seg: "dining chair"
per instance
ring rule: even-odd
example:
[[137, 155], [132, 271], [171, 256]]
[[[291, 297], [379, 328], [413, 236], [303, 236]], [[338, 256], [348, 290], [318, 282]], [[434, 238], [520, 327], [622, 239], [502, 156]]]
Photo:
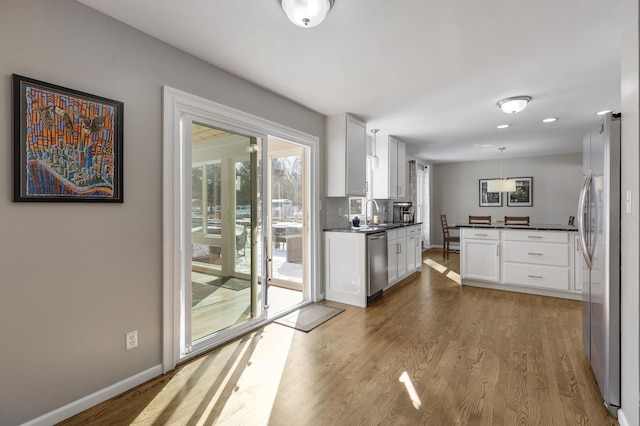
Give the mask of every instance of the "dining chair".
[[486, 224], [491, 225], [491, 216], [475, 216], [469, 215], [469, 224]]
[[529, 225], [529, 216], [505, 216], [504, 219], [504, 224], [507, 225]]
[[455, 242], [460, 243], [460, 236], [454, 236], [450, 235], [450, 230], [455, 229], [459, 229], [454, 226], [449, 226], [447, 222], [446, 215], [442, 213], [440, 216], [442, 228], [443, 236], [443, 258], [448, 257], [449, 253], [455, 251], [450, 249], [450, 243]]
[[575, 217], [571, 215], [569, 216], [568, 225], [573, 226], [575, 221]]

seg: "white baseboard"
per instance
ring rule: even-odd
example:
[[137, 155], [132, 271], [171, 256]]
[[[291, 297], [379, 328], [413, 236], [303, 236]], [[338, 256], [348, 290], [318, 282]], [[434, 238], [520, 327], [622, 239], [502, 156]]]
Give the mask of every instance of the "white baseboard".
[[162, 365], [159, 364], [151, 368], [114, 384], [110, 386], [57, 409], [25, 423], [21, 426], [47, 426], [58, 423], [92, 407], [118, 395], [152, 379], [162, 374]]
[[[458, 245], [450, 244], [450, 249], [453, 250], [459, 250], [460, 248], [460, 246]], [[441, 244], [432, 244], [430, 248], [443, 248], [443, 245]]]
[[627, 421], [626, 417], [621, 409], [619, 410], [618, 411], [618, 421], [620, 426], [631, 426], [629, 422]]

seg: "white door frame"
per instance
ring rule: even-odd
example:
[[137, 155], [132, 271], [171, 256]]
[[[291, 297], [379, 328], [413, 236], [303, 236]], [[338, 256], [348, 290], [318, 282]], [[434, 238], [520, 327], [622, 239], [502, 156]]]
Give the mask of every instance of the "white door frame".
[[[162, 358], [163, 372], [168, 372], [187, 357], [180, 356], [180, 297], [181, 275], [183, 258], [180, 245], [182, 229], [180, 225], [181, 189], [181, 172], [184, 160], [181, 156], [180, 138], [181, 134], [180, 123], [181, 112], [204, 117], [234, 128], [241, 128], [286, 140], [308, 147], [311, 155], [308, 163], [310, 176], [319, 176], [319, 141], [317, 137], [182, 91], [164, 85], [163, 90], [163, 353]], [[313, 302], [319, 300], [320, 255], [320, 227], [319, 214], [320, 204], [319, 179], [311, 179], [307, 196], [309, 209], [307, 214], [309, 251], [306, 261], [308, 265], [306, 281]], [[204, 348], [190, 353], [189, 358], [211, 348]], [[227, 340], [234, 339], [246, 330], [234, 335], [229, 335]], [[257, 322], [256, 327], [263, 325]]]

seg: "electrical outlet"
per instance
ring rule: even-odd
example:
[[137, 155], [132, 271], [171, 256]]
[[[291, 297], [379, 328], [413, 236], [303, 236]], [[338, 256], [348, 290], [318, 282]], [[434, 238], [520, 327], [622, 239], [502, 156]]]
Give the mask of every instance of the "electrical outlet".
[[138, 346], [138, 339], [137, 330], [134, 330], [127, 333], [126, 334], [126, 349], [127, 351], [135, 348]]

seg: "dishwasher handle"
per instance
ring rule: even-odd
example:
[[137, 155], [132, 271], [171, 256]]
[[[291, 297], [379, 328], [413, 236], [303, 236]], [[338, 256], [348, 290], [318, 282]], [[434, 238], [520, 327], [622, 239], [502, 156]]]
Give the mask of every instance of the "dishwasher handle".
[[378, 234], [380, 235], [374, 234], [369, 236], [369, 240], [374, 240], [385, 239], [387, 238], [386, 234]]

